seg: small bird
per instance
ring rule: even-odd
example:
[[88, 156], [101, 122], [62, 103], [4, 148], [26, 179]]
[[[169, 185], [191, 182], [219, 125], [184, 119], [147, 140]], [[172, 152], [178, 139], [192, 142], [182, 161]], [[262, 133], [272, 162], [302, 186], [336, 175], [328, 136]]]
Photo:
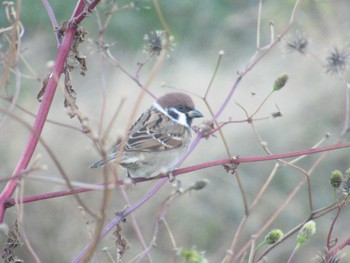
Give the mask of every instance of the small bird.
[[[126, 141], [121, 153], [119, 153], [121, 142], [117, 143], [111, 155], [106, 158], [106, 160], [102, 160], [91, 165], [90, 168], [95, 168], [103, 166], [108, 162], [117, 162], [123, 167], [127, 169], [128, 177], [135, 178], [150, 178], [171, 172], [178, 161], [187, 151], [192, 139], [192, 131], [191, 126], [193, 118], [198, 118], [203, 117], [202, 113], [196, 109], [190, 96], [186, 94], [178, 92], [166, 94], [153, 103], [151, 107], [142, 114], [130, 128]], [[120, 160], [116, 159], [120, 156]]]

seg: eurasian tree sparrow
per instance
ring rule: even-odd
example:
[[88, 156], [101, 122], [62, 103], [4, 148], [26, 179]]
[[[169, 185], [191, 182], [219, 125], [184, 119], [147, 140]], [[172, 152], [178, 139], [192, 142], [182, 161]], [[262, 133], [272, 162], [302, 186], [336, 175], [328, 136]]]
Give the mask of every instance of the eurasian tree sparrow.
[[[166, 174], [174, 169], [174, 167], [181, 157], [186, 153], [191, 142], [192, 134], [191, 125], [193, 118], [203, 117], [202, 113], [194, 108], [194, 104], [190, 96], [183, 93], [176, 92], [169, 93], [161, 97], [147, 110], [137, 119], [130, 129], [122, 153], [118, 153], [120, 146], [120, 142], [115, 146], [113, 153], [104, 160], [92, 164], [90, 168], [102, 167], [106, 162], [117, 162], [123, 167], [127, 169], [128, 176], [134, 178], [151, 178], [161, 174]], [[116, 160], [120, 155], [120, 161]]]

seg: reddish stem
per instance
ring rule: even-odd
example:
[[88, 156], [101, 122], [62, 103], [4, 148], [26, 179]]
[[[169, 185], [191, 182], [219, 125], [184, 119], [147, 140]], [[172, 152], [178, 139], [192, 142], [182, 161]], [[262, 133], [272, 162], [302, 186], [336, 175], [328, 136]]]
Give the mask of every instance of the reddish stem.
[[[328, 151], [340, 149], [350, 147], [350, 143], [345, 143], [343, 144], [336, 144], [328, 146], [317, 148], [307, 149], [293, 152], [263, 156], [247, 157], [238, 157], [235, 159], [225, 159], [208, 162], [187, 167], [177, 169], [173, 171], [172, 175], [175, 176], [211, 167], [228, 164], [237, 164], [264, 161], [276, 160], [280, 159], [289, 158], [318, 153]], [[49, 193], [36, 195], [25, 197], [21, 200], [21, 203], [25, 203], [37, 201], [54, 198], [66, 196], [75, 193], [81, 193], [93, 190], [95, 190], [90, 188], [77, 188], [73, 191], [69, 190], [65, 190]], [[141, 183], [141, 182], [159, 179], [167, 177], [167, 175], [156, 176], [158, 177], [148, 178], [136, 178], [132, 181], [135, 183]], [[12, 206], [16, 204], [16, 201], [12, 198], [5, 202], [5, 207], [7, 208]], [[120, 185], [124, 183], [123, 181], [118, 181], [117, 184]], [[21, 178], [18, 175], [17, 178]]]
[[327, 258], [331, 258], [335, 256], [339, 251], [343, 250], [346, 246], [350, 246], [350, 238], [347, 239], [337, 247], [333, 250], [328, 253]]
[[[334, 231], [334, 227], [336, 222], [339, 217], [341, 209], [341, 207], [338, 207], [337, 210], [336, 216], [334, 218], [331, 224], [330, 228], [328, 232], [327, 239], [327, 250], [329, 250], [334, 246], [336, 242], [335, 242], [332, 240], [331, 240], [333, 229]], [[332, 243], [334, 244], [331, 244]]]
[[[94, 189], [88, 188], [77, 188], [73, 190], [73, 191], [69, 189], [60, 191], [41, 194], [25, 197], [21, 200], [18, 201], [21, 203], [28, 203], [42, 200], [46, 200], [48, 199], [61, 197], [73, 194], [81, 193], [86, 192], [93, 190]], [[10, 198], [5, 204], [5, 207], [8, 208], [13, 206], [17, 204], [18, 200], [13, 199], [15, 198]]]
[[[26, 146], [22, 155], [12, 175], [13, 178], [7, 183], [0, 195], [0, 223], [4, 222], [3, 221], [6, 209], [6, 202], [12, 195], [16, 188], [18, 176], [22, 171], [26, 169], [32, 157], [33, 153], [36, 148], [39, 138], [47, 118], [56, 89], [58, 81], [62, 72], [71, 47], [72, 41], [76, 31], [76, 23], [74, 26], [71, 22], [68, 26], [62, 45], [59, 48], [54, 69], [48, 82], [42, 102], [38, 111], [34, 125]], [[85, 1], [81, 0], [78, 3], [73, 13], [72, 18], [77, 17], [85, 9]]]

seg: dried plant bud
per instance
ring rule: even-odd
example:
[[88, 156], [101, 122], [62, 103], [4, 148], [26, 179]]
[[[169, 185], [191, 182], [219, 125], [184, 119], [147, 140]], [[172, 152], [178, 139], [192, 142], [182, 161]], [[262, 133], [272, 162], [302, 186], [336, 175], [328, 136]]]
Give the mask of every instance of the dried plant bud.
[[341, 73], [345, 70], [347, 66], [349, 61], [348, 61], [350, 54], [350, 53], [348, 48], [344, 48], [341, 50], [336, 47], [330, 52], [330, 53], [326, 59], [327, 62], [326, 67], [326, 72], [332, 74], [337, 73]]
[[288, 75], [287, 74], [283, 74], [283, 75], [276, 79], [273, 86], [273, 91], [277, 91], [283, 88], [285, 85], [288, 79]]
[[275, 112], [271, 113], [271, 117], [274, 118], [278, 118], [283, 116], [282, 112], [280, 111]]
[[331, 185], [334, 189], [338, 189], [341, 185], [343, 180], [342, 181], [343, 177], [342, 172], [338, 170], [334, 170], [331, 175], [330, 179], [330, 183]]
[[316, 224], [315, 222], [311, 220], [304, 224], [302, 228], [300, 230], [298, 234], [297, 239], [298, 246], [300, 246], [308, 242], [311, 238], [316, 232]]
[[209, 183], [209, 180], [205, 179], [201, 179], [203, 180], [199, 180], [197, 181], [191, 186], [190, 187], [191, 190], [201, 190], [206, 187]]
[[196, 249], [187, 249], [183, 248], [178, 250], [178, 255], [184, 260], [181, 262], [188, 263], [207, 263], [208, 261], [204, 256], [204, 252], [197, 251]]
[[271, 245], [277, 242], [282, 238], [284, 234], [283, 233], [280, 229], [273, 229], [265, 236], [264, 243], [268, 245]]

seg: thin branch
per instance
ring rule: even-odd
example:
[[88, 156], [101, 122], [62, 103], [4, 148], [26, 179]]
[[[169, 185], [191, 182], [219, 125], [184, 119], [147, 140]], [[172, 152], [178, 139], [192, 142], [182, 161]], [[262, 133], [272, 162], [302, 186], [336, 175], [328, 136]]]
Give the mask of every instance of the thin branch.
[[[6, 207], [4, 206], [6, 202], [11, 196], [15, 190], [17, 181], [16, 176], [24, 170], [28, 165], [37, 146], [39, 139], [47, 118], [56, 89], [58, 81], [61, 75], [65, 63], [68, 56], [73, 39], [77, 28], [71, 22], [68, 26], [66, 34], [62, 44], [59, 49], [55, 65], [52, 73], [49, 79], [43, 99], [41, 104], [30, 136], [26, 145], [23, 153], [13, 173], [14, 178], [7, 183], [0, 195], [0, 222], [3, 222], [5, 214]], [[82, 0], [78, 2], [78, 3], [72, 17], [76, 16], [82, 12], [85, 6], [85, 2]]]
[[[211, 167], [219, 166], [233, 163], [237, 165], [244, 163], [258, 162], [263, 161], [268, 161], [289, 158], [318, 153], [331, 151], [346, 148], [350, 148], [350, 143], [345, 143], [343, 144], [336, 144], [324, 147], [316, 148], [309, 149], [286, 153], [278, 154], [274, 154], [265, 156], [245, 157], [238, 157], [235, 159], [222, 159], [204, 163], [186, 167], [177, 169], [172, 172], [172, 176], [177, 176], [183, 174], [204, 169]], [[91, 188], [86, 189], [82, 188], [72, 189], [72, 192], [69, 190], [54, 192], [52, 197], [56, 197], [65, 196], [77, 192], [84, 192], [92, 190]], [[138, 183], [148, 181], [161, 179], [160, 183], [165, 184], [168, 179], [168, 175], [162, 175], [152, 178], [135, 178], [133, 182]], [[115, 183], [122, 186], [124, 183], [123, 181], [119, 181]], [[41, 199], [36, 197], [35, 200], [39, 200]], [[50, 197], [50, 192], [46, 196]], [[46, 199], [43, 195], [42, 199]], [[308, 173], [311, 173], [309, 169]], [[10, 205], [14, 203], [12, 202]]]
[[[39, 140], [41, 144], [51, 158], [54, 163], [62, 176], [64, 179], [69, 189], [73, 192], [74, 190], [69, 178], [62, 166], [55, 155], [51, 149], [40, 136], [37, 140], [39, 143]], [[7, 111], [0, 108], [0, 112], [2, 112], [8, 115], [19, 122], [27, 128], [34, 134], [35, 132], [30, 125], [12, 113]], [[12, 175], [11, 180], [10, 178], [6, 186], [14, 182], [16, 184], [12, 186], [13, 188], [14, 186], [13, 190], [15, 190], [17, 185], [17, 181], [22, 177], [23, 172], [27, 167], [26, 168], [20, 171], [19, 174]], [[94, 215], [94, 214], [91, 209], [88, 208], [80, 198], [78, 195], [74, 195], [74, 196], [79, 204], [91, 214]], [[5, 200], [1, 200], [3, 201], [2, 208], [3, 206], [3, 212], [6, 212], [5, 211], [8, 206], [6, 205], [8, 200], [12, 194], [12, 192]], [[0, 194], [4, 195], [4, 191]]]
[[55, 32], [56, 32], [55, 36], [56, 36], [57, 45], [58, 47], [61, 45], [62, 41], [62, 37], [60, 33], [58, 32], [59, 26], [57, 21], [53, 10], [48, 0], [41, 0], [42, 3], [46, 10], [47, 14], [48, 14], [52, 25]]

